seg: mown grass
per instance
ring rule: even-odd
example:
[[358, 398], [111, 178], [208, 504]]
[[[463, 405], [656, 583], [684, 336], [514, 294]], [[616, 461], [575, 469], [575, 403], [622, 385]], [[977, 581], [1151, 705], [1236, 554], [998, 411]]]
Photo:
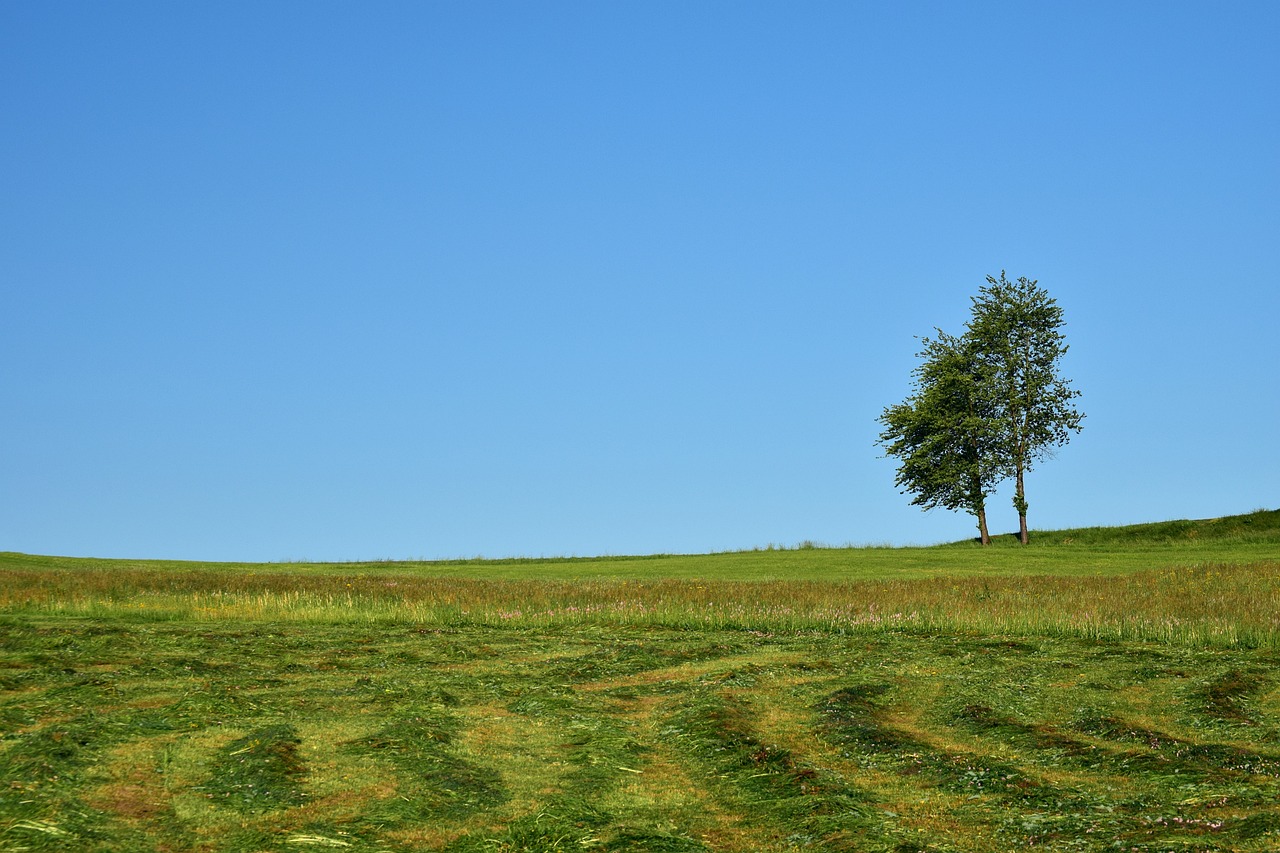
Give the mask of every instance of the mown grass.
[[136, 626], [58, 619], [0, 624], [5, 678], [0, 839], [7, 849], [54, 850], [627, 850], [1007, 850], [1024, 844], [1047, 850], [1273, 850], [1280, 839], [1280, 704], [1274, 651], [1237, 648], [1202, 649], [1164, 643], [897, 631], [864, 635], [588, 626], [419, 628], [164, 623]]
[[[811, 566], [794, 578], [776, 578], [777, 566], [742, 579], [723, 569], [700, 577], [662, 572], [666, 559], [623, 561], [653, 574], [571, 579], [563, 563], [465, 565], [205, 566], [4, 556], [0, 561], [0, 851], [530, 851], [1003, 851], [1011, 850], [1268, 851], [1280, 848], [1280, 561], [1266, 545], [1275, 513], [1248, 521], [1185, 523], [1076, 544], [990, 549], [955, 572], [916, 568], [913, 550], [897, 572], [852, 568], [825, 579]], [[858, 562], [868, 551], [807, 549], [724, 557]], [[1054, 573], [1018, 574], [1015, 562], [1030, 552], [1050, 554]], [[1071, 568], [1059, 550], [1110, 560], [1106, 570]], [[975, 549], [960, 543], [930, 553], [967, 555]]]

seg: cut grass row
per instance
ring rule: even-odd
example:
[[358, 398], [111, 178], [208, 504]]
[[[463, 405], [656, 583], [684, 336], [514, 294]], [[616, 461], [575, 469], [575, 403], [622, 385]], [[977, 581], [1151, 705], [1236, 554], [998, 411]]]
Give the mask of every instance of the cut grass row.
[[189, 624], [10, 619], [0, 625], [3, 749], [0, 755], [0, 849], [107, 851], [449, 851], [847, 851], [1168, 850], [1267, 851], [1280, 844], [1280, 705], [1275, 652], [1134, 642], [885, 631], [863, 636], [629, 626], [459, 627]]

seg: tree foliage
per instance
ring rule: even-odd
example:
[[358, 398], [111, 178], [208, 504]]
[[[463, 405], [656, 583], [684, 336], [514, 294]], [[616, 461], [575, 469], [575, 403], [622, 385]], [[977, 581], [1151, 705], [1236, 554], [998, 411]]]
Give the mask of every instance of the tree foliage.
[[998, 481], [999, 421], [985, 362], [967, 340], [938, 331], [935, 339], [922, 339], [921, 363], [915, 368], [913, 393], [905, 402], [886, 408], [879, 420], [883, 429], [878, 439], [888, 454], [901, 460], [895, 484], [914, 495], [911, 503], [926, 509], [937, 507], [967, 511], [976, 516], [983, 544], [989, 543], [984, 502]]
[[954, 337], [938, 329], [936, 338], [923, 338], [911, 393], [905, 401], [885, 409], [878, 420], [883, 428], [877, 442], [900, 463], [895, 484], [913, 495], [912, 505], [968, 511], [976, 516], [983, 544], [989, 543], [985, 511], [986, 499], [1000, 482], [1012, 476], [1015, 481], [1014, 505], [1019, 514], [1021, 542], [1027, 543], [1025, 473], [1081, 429], [1082, 415], [1071, 402], [1080, 395], [1059, 374], [1059, 361], [1067, 349], [1062, 331], [1062, 310], [1034, 280], [1009, 281], [1002, 270], [999, 279], [989, 276], [972, 303], [971, 318], [962, 337]]
[[1005, 468], [1015, 478], [1014, 506], [1019, 515], [1020, 537], [1024, 545], [1028, 540], [1024, 476], [1035, 464], [1069, 441], [1071, 433], [1080, 431], [1083, 417], [1072, 401], [1080, 395], [1059, 373], [1060, 358], [1069, 350], [1062, 331], [1063, 311], [1036, 281], [1022, 277], [1010, 282], [1002, 270], [999, 279], [988, 275], [987, 283], [973, 299], [972, 316], [965, 335], [981, 358], [998, 404], [1002, 426], [1002, 452]]

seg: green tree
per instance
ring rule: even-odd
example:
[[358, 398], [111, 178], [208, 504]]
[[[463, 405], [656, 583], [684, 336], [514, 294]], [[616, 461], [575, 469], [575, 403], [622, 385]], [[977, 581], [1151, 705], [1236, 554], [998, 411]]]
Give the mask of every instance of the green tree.
[[1002, 420], [987, 372], [990, 366], [965, 338], [956, 338], [938, 330], [936, 339], [922, 338], [921, 362], [913, 372], [913, 390], [905, 402], [886, 408], [878, 420], [883, 428], [877, 442], [900, 463], [895, 484], [914, 495], [911, 503], [927, 510], [940, 506], [952, 510], [965, 510], [976, 516], [982, 545], [990, 544], [985, 508], [986, 499], [1001, 476], [1000, 452]]
[[999, 409], [1003, 474], [1015, 477], [1014, 506], [1018, 513], [1021, 543], [1028, 543], [1027, 512], [1024, 477], [1036, 462], [1052, 455], [1054, 449], [1068, 443], [1071, 432], [1080, 432], [1083, 416], [1072, 403], [1081, 394], [1059, 375], [1059, 361], [1068, 349], [1062, 331], [1063, 311], [1036, 281], [1022, 277], [1010, 282], [1002, 270], [999, 279], [988, 275], [986, 284], [972, 300], [972, 315], [964, 337], [983, 366], [981, 372]]

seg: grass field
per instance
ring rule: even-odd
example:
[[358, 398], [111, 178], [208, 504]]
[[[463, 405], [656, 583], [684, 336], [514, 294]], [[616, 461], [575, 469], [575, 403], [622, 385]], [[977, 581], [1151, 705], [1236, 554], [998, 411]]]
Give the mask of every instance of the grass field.
[[801, 548], [698, 556], [407, 563], [234, 565], [79, 559], [0, 554], [0, 850], [151, 851], [1006, 851], [1010, 850], [1275, 851], [1280, 840], [1280, 511], [1216, 520], [1038, 534], [1031, 547]]

